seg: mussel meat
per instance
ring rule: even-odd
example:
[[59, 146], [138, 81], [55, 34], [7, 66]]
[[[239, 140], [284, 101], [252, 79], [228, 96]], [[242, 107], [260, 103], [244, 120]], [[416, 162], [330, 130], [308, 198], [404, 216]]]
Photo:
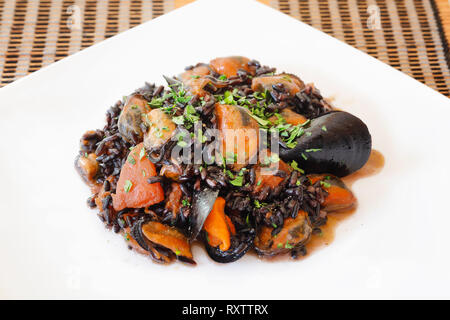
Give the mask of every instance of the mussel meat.
[[75, 167], [77, 171], [84, 181], [89, 185], [93, 184], [95, 183], [95, 179], [94, 179], [99, 169], [99, 167], [98, 162], [97, 162], [95, 153], [91, 153], [89, 154], [81, 155], [77, 156], [76, 160], [75, 161]]
[[144, 145], [147, 150], [154, 150], [159, 148], [169, 140], [174, 134], [176, 129], [176, 125], [171, 119], [168, 114], [161, 109], [154, 109], [149, 112], [142, 115], [142, 118], [144, 123], [148, 129], [144, 133]]
[[175, 228], [156, 221], [146, 221], [146, 219], [139, 219], [133, 226], [131, 230], [131, 235], [142, 248], [146, 251], [148, 251], [154, 260], [165, 263], [173, 261], [175, 259], [192, 264], [196, 264], [193, 257], [188, 239], [180, 231]]
[[299, 165], [303, 169], [308, 173], [329, 173], [341, 177], [345, 176], [361, 168], [367, 161], [370, 155], [371, 149], [371, 136], [366, 125], [358, 118], [350, 113], [339, 111], [334, 111], [312, 119], [309, 126], [305, 126], [305, 133], [296, 140], [296, 145], [293, 149], [280, 145], [280, 157], [286, 161], [290, 161], [295, 160]]
[[327, 192], [323, 203], [321, 204], [321, 208], [325, 211], [330, 212], [341, 211], [349, 209], [353, 207], [356, 203], [356, 199], [354, 195], [350, 189], [345, 185], [343, 181], [335, 176], [332, 175], [320, 174], [307, 175], [313, 185], [319, 181], [323, 190]]
[[248, 58], [240, 56], [232, 56], [228, 57], [223, 57], [214, 59], [210, 61], [210, 66], [217, 74], [224, 75], [228, 78], [232, 77], [237, 75], [239, 70], [243, 70], [251, 74], [254, 74], [255, 70], [254, 66], [249, 65], [250, 60]]
[[300, 92], [305, 86], [302, 80], [296, 76], [291, 74], [281, 73], [283, 74], [275, 75], [262, 76], [253, 78], [252, 83], [252, 90], [257, 91], [264, 91], [266, 90], [270, 92], [273, 98], [277, 101], [279, 100], [280, 93], [283, 93], [287, 95], [287, 97], [294, 97], [296, 93]]
[[137, 143], [142, 142], [144, 134], [141, 124], [142, 124], [142, 114], [150, 110], [146, 99], [142, 95], [138, 94], [133, 94], [127, 98], [127, 101], [119, 117], [118, 124], [118, 129], [123, 138], [129, 142]]
[[[233, 162], [233, 168], [236, 172], [246, 165], [256, 157], [258, 149], [259, 137], [259, 126], [256, 120], [250, 116], [249, 112], [245, 108], [234, 105], [218, 104], [215, 105], [215, 112], [217, 119], [217, 125], [221, 135], [222, 140], [221, 153], [227, 157], [227, 164], [228, 163]], [[228, 160], [230, 157], [231, 153], [231, 161]]]
[[255, 249], [259, 255], [268, 256], [272, 256], [285, 253], [292, 249], [301, 247], [308, 241], [312, 233], [312, 227], [306, 212], [301, 209], [298, 213], [296, 218], [288, 218], [284, 220], [284, 224], [281, 230], [276, 235], [274, 232], [275, 228], [269, 227], [264, 225], [259, 228], [254, 243]]
[[221, 263], [227, 263], [235, 261], [242, 257], [253, 245], [254, 233], [253, 229], [247, 228], [242, 228], [237, 230], [230, 217], [225, 214], [225, 199], [221, 197], [218, 197], [215, 202], [213, 207], [206, 220], [203, 227], [204, 231], [205, 246], [208, 254], [214, 261]]

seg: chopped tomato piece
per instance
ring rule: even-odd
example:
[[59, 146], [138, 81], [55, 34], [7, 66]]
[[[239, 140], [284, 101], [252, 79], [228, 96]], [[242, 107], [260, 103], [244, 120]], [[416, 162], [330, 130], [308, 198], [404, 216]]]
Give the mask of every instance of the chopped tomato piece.
[[125, 208], [140, 208], [149, 206], [164, 200], [164, 192], [160, 183], [159, 182], [151, 184], [147, 183], [147, 179], [157, 175], [155, 166], [148, 158], [142, 143], [131, 150], [126, 161], [122, 167], [117, 187], [116, 194], [112, 194], [114, 210], [119, 211]]

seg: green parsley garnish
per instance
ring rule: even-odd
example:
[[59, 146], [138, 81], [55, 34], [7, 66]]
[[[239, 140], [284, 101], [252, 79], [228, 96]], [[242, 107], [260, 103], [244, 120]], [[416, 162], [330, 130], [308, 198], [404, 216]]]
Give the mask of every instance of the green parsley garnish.
[[330, 188], [331, 186], [331, 184], [323, 181], [320, 181], [321, 186], [325, 187], [326, 188]]
[[304, 170], [302, 170], [302, 169], [298, 167], [298, 163], [294, 160], [293, 160], [290, 165], [291, 165], [292, 168], [297, 171], [303, 174], [304, 174]]
[[219, 78], [219, 80], [224, 81], [228, 80], [227, 79], [226, 75], [221, 75]]
[[135, 165], [136, 163], [135, 159], [131, 156], [133, 155], [129, 155], [127, 159], [127, 160], [130, 164]]
[[286, 249], [290, 249], [294, 248], [294, 246], [290, 244], [287, 242], [286, 241], [285, 247]]
[[191, 75], [191, 78], [196, 79], [200, 78], [200, 75]]
[[183, 199], [182, 201], [182, 205], [185, 207], [189, 207], [190, 206], [190, 202], [186, 199]]
[[327, 130], [326, 126], [324, 124], [321, 129], [326, 132]]
[[311, 148], [313, 149], [306, 149], [305, 151], [309, 153], [310, 152], [316, 152], [321, 151], [320, 147], [319, 149]]
[[237, 176], [234, 180], [230, 180], [230, 183], [235, 186], [242, 186], [243, 184], [243, 176]]
[[179, 256], [181, 253], [181, 251], [177, 249], [175, 252], [176, 256]]
[[131, 181], [130, 180], [126, 180], [124, 186], [124, 190], [127, 194], [130, 191], [133, 185]]
[[308, 159], [304, 153], [301, 153], [302, 158], [305, 160], [307, 160]]
[[144, 147], [142, 147], [139, 154], [139, 159], [142, 160], [146, 155], [146, 151]]
[[277, 226], [275, 223], [274, 223], [272, 223], [273, 228], [275, 228], [276, 230]]

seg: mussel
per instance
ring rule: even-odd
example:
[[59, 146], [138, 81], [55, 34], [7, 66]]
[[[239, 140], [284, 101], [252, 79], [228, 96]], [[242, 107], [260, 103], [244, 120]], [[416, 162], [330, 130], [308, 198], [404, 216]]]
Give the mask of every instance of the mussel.
[[316, 184], [320, 180], [320, 185], [325, 192], [326, 190], [326, 195], [322, 204], [321, 203], [321, 208], [325, 211], [330, 212], [341, 211], [349, 209], [353, 207], [356, 203], [356, 199], [351, 190], [345, 185], [343, 181], [335, 176], [331, 175], [321, 174], [307, 175], [312, 184]]
[[212, 209], [218, 195], [219, 191], [217, 190], [213, 190], [208, 188], [204, 188], [204, 189], [198, 192], [194, 193], [193, 197], [192, 212], [189, 217], [189, 225], [188, 229], [189, 235], [190, 240], [195, 240], [202, 228], [204, 223]]
[[118, 122], [118, 129], [122, 137], [129, 142], [139, 143], [143, 140], [144, 132], [142, 129], [142, 114], [143, 114], [150, 110], [146, 99], [142, 95], [138, 94], [134, 94], [128, 97], [125, 105], [119, 117]]
[[252, 90], [257, 91], [264, 91], [266, 90], [270, 92], [272, 96], [276, 101], [280, 100], [280, 94], [284, 94], [288, 97], [294, 97], [296, 93], [300, 92], [305, 86], [302, 80], [295, 75], [283, 73], [278, 75], [269, 75], [257, 77], [253, 78], [252, 83]]
[[274, 234], [275, 228], [269, 227], [264, 225], [259, 228], [254, 243], [256, 252], [260, 255], [265, 256], [272, 256], [285, 253], [295, 248], [296, 249], [304, 245], [309, 239], [312, 233], [312, 227], [306, 212], [301, 209], [298, 213], [296, 218], [289, 218], [284, 221], [284, 225], [278, 233]]
[[[206, 239], [205, 243], [205, 247], [208, 254], [214, 261], [221, 263], [228, 263], [233, 262], [243, 257], [253, 246], [253, 242], [255, 237], [255, 233], [254, 229], [250, 228], [245, 228], [237, 231], [236, 235], [231, 235], [230, 241], [231, 241], [229, 249], [224, 251], [220, 249], [220, 246], [212, 246]], [[206, 231], [205, 236], [206, 238]]]
[[367, 161], [370, 155], [371, 149], [371, 136], [366, 125], [358, 118], [350, 113], [339, 111], [334, 111], [318, 117], [311, 120], [310, 126], [305, 126], [305, 133], [296, 140], [297, 144], [293, 149], [280, 145], [280, 157], [286, 161], [290, 161], [295, 160], [299, 165], [303, 169], [308, 173], [329, 173], [341, 177], [345, 176], [361, 168]]
[[248, 227], [240, 228], [235, 225], [229, 216], [225, 214], [225, 199], [221, 197], [218, 197], [215, 202], [212, 209], [203, 225], [203, 231], [205, 245], [208, 255], [215, 261], [221, 263], [227, 263], [235, 261], [241, 258], [253, 245], [254, 234], [254, 230]]
[[98, 162], [97, 162], [95, 153], [89, 153], [91, 154], [78, 155], [75, 161], [75, 167], [77, 171], [82, 178], [87, 184], [91, 184], [95, 183], [95, 179], [94, 179], [99, 169], [99, 167]]
[[144, 145], [147, 150], [154, 150], [159, 148], [169, 140], [174, 134], [176, 129], [176, 125], [171, 119], [168, 114], [161, 109], [154, 109], [149, 112], [144, 114], [143, 114], [142, 118], [145, 125], [148, 129], [144, 133]]
[[228, 78], [232, 77], [237, 75], [239, 70], [243, 70], [253, 75], [255, 71], [255, 67], [249, 64], [250, 60], [248, 58], [240, 56], [231, 56], [229, 57], [223, 57], [214, 59], [210, 61], [210, 66], [217, 74], [224, 75]]
[[196, 264], [193, 257], [187, 237], [175, 228], [156, 221], [149, 221], [146, 219], [140, 219], [135, 223], [131, 229], [131, 235], [141, 248], [150, 253], [151, 257], [158, 262], [167, 263], [173, 261], [175, 258], [181, 261], [192, 264]]

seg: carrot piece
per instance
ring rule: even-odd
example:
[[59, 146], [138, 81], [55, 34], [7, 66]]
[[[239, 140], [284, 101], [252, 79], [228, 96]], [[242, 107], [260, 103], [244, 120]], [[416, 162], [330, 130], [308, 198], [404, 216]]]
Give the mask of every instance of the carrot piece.
[[149, 184], [147, 181], [148, 178], [157, 175], [155, 166], [147, 157], [145, 151], [143, 149], [143, 142], [131, 150], [126, 161], [122, 167], [117, 187], [116, 194], [112, 194], [113, 200], [113, 206], [116, 211], [119, 211], [125, 208], [140, 208], [149, 206], [164, 200], [164, 192], [160, 183]]
[[235, 234], [236, 232], [235, 228], [230, 219], [226, 216], [224, 211], [225, 205], [225, 199], [221, 197], [218, 197], [215, 202], [211, 211], [204, 223], [203, 228], [208, 234], [209, 244], [215, 247], [220, 245], [220, 250], [225, 251], [229, 249], [231, 244], [230, 233]]

